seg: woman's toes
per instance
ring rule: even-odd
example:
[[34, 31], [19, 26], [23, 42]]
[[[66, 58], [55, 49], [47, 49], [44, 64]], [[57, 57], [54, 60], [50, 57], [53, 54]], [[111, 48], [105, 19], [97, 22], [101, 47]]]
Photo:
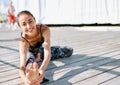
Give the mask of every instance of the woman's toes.
[[38, 69], [38, 65], [35, 61], [33, 64], [33, 69], [39, 70]]
[[33, 63], [31, 63], [30, 62], [29, 69], [33, 69]]

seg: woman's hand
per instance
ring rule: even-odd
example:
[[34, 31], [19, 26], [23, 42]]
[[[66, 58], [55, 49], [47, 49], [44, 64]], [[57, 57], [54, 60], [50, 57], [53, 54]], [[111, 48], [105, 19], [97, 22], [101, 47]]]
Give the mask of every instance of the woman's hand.
[[43, 70], [39, 70], [40, 78], [40, 84], [43, 80], [44, 76], [44, 71]]

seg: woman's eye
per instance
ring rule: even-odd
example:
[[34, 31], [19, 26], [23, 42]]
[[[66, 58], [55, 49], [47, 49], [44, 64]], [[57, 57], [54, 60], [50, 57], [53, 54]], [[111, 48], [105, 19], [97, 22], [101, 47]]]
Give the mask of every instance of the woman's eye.
[[32, 23], [32, 21], [29, 21], [29, 23]]
[[24, 24], [23, 22], [22, 26], [26, 26], [25, 22]]

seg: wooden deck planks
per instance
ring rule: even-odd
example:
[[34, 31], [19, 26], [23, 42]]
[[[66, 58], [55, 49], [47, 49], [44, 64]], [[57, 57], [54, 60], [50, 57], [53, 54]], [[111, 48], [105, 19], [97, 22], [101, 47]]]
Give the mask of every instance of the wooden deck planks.
[[[75, 29], [75, 27], [70, 28], [64, 27], [51, 27], [51, 44], [52, 46], [56, 45], [73, 47], [74, 51], [73, 55], [71, 57], [59, 59], [50, 62], [50, 63], [46, 71], [46, 75], [45, 76], [51, 81], [42, 85], [45, 85], [94, 85], [118, 85], [120, 82], [119, 83], [120, 69], [120, 43], [120, 32], [118, 31], [79, 31]], [[0, 32], [4, 32], [5, 34], [2, 33], [2, 38], [0, 38], [0, 85], [23, 85], [23, 83], [18, 73], [19, 62], [18, 41], [20, 36], [19, 34], [19, 30], [14, 31], [6, 30], [8, 31], [4, 30]], [[6, 35], [7, 34], [11, 37], [7, 37]], [[15, 36], [10, 36], [12, 35], [17, 35]]]

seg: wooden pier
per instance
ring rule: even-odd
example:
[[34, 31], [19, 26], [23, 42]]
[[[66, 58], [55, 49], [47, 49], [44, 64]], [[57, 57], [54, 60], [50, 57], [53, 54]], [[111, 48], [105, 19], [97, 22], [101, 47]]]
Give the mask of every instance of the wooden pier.
[[[105, 31], [95, 31], [97, 30], [88, 31], [78, 30], [82, 28], [81, 27], [50, 27], [51, 31], [51, 45], [54, 46], [66, 46], [71, 47], [74, 49], [74, 53], [71, 57], [58, 59], [50, 62], [48, 67], [45, 73], [46, 79], [47, 77], [50, 81], [41, 85], [119, 85], [120, 83], [120, 31], [107, 30]], [[20, 30], [16, 30], [12, 31], [13, 30], [1, 28], [0, 31], [0, 85], [23, 85], [23, 82], [20, 77], [18, 72], [19, 64], [19, 52], [18, 47], [20, 35]], [[102, 29], [107, 27], [100, 27], [97, 29]], [[98, 28], [96, 27], [91, 27], [88, 29], [94, 28]], [[108, 27], [111, 28], [115, 28], [113, 27]], [[84, 26], [83, 28], [86, 29]]]

